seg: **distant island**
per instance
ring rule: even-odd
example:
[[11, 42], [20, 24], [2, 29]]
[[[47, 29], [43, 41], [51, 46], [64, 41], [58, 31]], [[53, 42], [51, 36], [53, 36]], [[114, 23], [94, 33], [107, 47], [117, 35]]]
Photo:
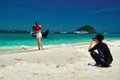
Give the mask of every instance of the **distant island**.
[[93, 27], [88, 25], [85, 25], [75, 30], [76, 33], [96, 33], [96, 31]]
[[[95, 29], [91, 26], [87, 25], [85, 25], [81, 27], [72, 32], [63, 31], [65, 32], [61, 31], [63, 32], [54, 32], [52, 33], [59, 34], [75, 34], [73, 33], [77, 34], [75, 33], [80, 34], [84, 34], [93, 33], [97, 33]], [[31, 33], [29, 31], [25, 30], [4, 30], [0, 29], [0, 33]], [[43, 32], [42, 33], [47, 33], [47, 36], [49, 32], [49, 30], [46, 32], [47, 31]]]
[[[31, 33], [29, 31], [23, 30], [25, 31], [19, 30], [0, 30], [0, 33]], [[42, 33], [42, 37], [44, 38], [48, 38], [47, 37], [49, 33], [49, 30], [46, 30], [46, 31]], [[34, 37], [37, 37], [33, 35], [31, 35]]]
[[1, 30], [0, 28], [0, 33], [29, 33], [29, 31], [23, 30], [24, 31], [20, 30]]

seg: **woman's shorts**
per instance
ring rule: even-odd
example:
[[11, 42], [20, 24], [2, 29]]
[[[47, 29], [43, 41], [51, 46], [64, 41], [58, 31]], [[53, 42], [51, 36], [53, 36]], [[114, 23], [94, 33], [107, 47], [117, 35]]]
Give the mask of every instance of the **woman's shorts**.
[[42, 36], [41, 32], [37, 32], [36, 34], [36, 38], [40, 38], [38, 37], [42, 38]]

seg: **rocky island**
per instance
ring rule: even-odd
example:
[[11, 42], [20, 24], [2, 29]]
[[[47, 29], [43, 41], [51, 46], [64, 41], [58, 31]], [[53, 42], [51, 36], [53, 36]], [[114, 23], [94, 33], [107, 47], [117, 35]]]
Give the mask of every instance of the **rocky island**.
[[85, 25], [75, 30], [76, 33], [96, 33], [96, 31], [93, 27], [88, 25]]

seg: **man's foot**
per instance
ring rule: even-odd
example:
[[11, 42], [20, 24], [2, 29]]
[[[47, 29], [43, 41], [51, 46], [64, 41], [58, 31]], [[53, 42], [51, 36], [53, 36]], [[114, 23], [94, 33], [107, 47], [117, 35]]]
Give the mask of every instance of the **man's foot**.
[[102, 65], [100, 64], [96, 64], [93, 66], [102, 67]]

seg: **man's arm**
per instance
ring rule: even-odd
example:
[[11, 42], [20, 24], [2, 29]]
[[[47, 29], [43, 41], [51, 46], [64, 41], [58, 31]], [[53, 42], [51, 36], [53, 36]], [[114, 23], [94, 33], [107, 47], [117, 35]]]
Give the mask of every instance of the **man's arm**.
[[90, 50], [91, 49], [93, 44], [93, 40], [91, 38], [88, 50]]

